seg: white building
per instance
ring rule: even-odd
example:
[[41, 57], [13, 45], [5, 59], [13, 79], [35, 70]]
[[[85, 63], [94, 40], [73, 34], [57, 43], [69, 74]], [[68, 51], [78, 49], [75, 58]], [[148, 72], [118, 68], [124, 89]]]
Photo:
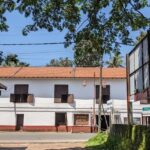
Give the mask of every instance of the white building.
[[[78, 132], [91, 132], [92, 127], [96, 121], [93, 116], [97, 116], [98, 112], [98, 105], [95, 100], [98, 99], [99, 95], [98, 91], [99, 87], [99, 78], [100, 72], [98, 67], [92, 68], [87, 68], [79, 67], [75, 68], [67, 67], [0, 67], [0, 82], [8, 88], [5, 90], [1, 89], [0, 96], [0, 130], [8, 130], [15, 131], [13, 130], [36, 131], [55, 131]], [[109, 99], [109, 104], [113, 99], [114, 103], [116, 101], [121, 105], [123, 100], [126, 101], [126, 68], [103, 68], [103, 77], [105, 85], [103, 87], [103, 98], [105, 114], [107, 115], [107, 119], [109, 120], [111, 114], [109, 110], [107, 112], [107, 105]], [[102, 120], [102, 128], [106, 126], [105, 122]], [[128, 117], [125, 114], [124, 117]], [[123, 105], [126, 106], [125, 102]], [[103, 115], [102, 118], [104, 120]]]

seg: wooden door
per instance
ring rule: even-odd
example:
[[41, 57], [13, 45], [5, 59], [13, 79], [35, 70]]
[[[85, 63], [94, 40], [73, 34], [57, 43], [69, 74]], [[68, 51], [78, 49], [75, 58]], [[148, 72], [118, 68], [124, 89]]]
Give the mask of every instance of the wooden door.
[[18, 130], [22, 130], [23, 126], [24, 119], [24, 115], [22, 114], [17, 114], [16, 127], [17, 132]]

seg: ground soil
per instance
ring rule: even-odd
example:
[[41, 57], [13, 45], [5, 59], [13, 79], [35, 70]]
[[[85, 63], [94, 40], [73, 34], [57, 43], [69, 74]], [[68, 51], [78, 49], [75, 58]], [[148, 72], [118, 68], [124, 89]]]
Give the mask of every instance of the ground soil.
[[85, 147], [85, 143], [54, 143], [46, 144], [48, 143], [35, 144], [29, 143], [31, 144], [0, 144], [0, 150], [87, 150], [83, 147]]

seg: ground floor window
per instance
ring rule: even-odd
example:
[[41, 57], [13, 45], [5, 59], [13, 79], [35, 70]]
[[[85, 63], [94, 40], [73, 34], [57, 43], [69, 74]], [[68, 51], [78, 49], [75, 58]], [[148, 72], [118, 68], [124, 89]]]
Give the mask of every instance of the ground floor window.
[[74, 117], [74, 125], [89, 125], [89, 115], [87, 114], [75, 114]]
[[[137, 117], [134, 117], [133, 120], [133, 124], [138, 125], [142, 124], [141, 123], [141, 118]], [[128, 118], [126, 117], [124, 117], [124, 124], [128, 124]]]
[[67, 125], [67, 114], [65, 113], [56, 113], [55, 116], [55, 122], [56, 126], [63, 125]]

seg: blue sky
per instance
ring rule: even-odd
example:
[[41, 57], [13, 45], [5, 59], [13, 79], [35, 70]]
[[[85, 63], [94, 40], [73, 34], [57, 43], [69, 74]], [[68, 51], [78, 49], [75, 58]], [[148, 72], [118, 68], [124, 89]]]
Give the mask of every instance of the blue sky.
[[[1, 32], [0, 35], [0, 43], [29, 43], [56, 42], [60, 42], [64, 41], [65, 31], [61, 32], [55, 30], [52, 32], [48, 32], [45, 30], [41, 30], [37, 32], [32, 32], [27, 36], [23, 36], [22, 34], [22, 30], [24, 26], [31, 22], [31, 19], [24, 18], [24, 16], [16, 12], [12, 12], [14, 13], [7, 13], [6, 15], [8, 20], [8, 24], [10, 27], [8, 32]], [[73, 46], [68, 47], [67, 49], [62, 45], [42, 45], [40, 46], [0, 46], [0, 50], [4, 52], [4, 56], [10, 53], [14, 53], [18, 55], [20, 60], [24, 61], [28, 63], [33, 66], [42, 66], [48, 63], [50, 59], [55, 58], [64, 57], [68, 57], [73, 60], [73, 52], [72, 48]], [[124, 56], [134, 47], [126, 46], [122, 46], [121, 49], [122, 55]], [[150, 8], [149, 10], [148, 8], [143, 10], [144, 15], [148, 17], [150, 17]], [[140, 33], [138, 32], [132, 32], [131, 35], [133, 39]]]

